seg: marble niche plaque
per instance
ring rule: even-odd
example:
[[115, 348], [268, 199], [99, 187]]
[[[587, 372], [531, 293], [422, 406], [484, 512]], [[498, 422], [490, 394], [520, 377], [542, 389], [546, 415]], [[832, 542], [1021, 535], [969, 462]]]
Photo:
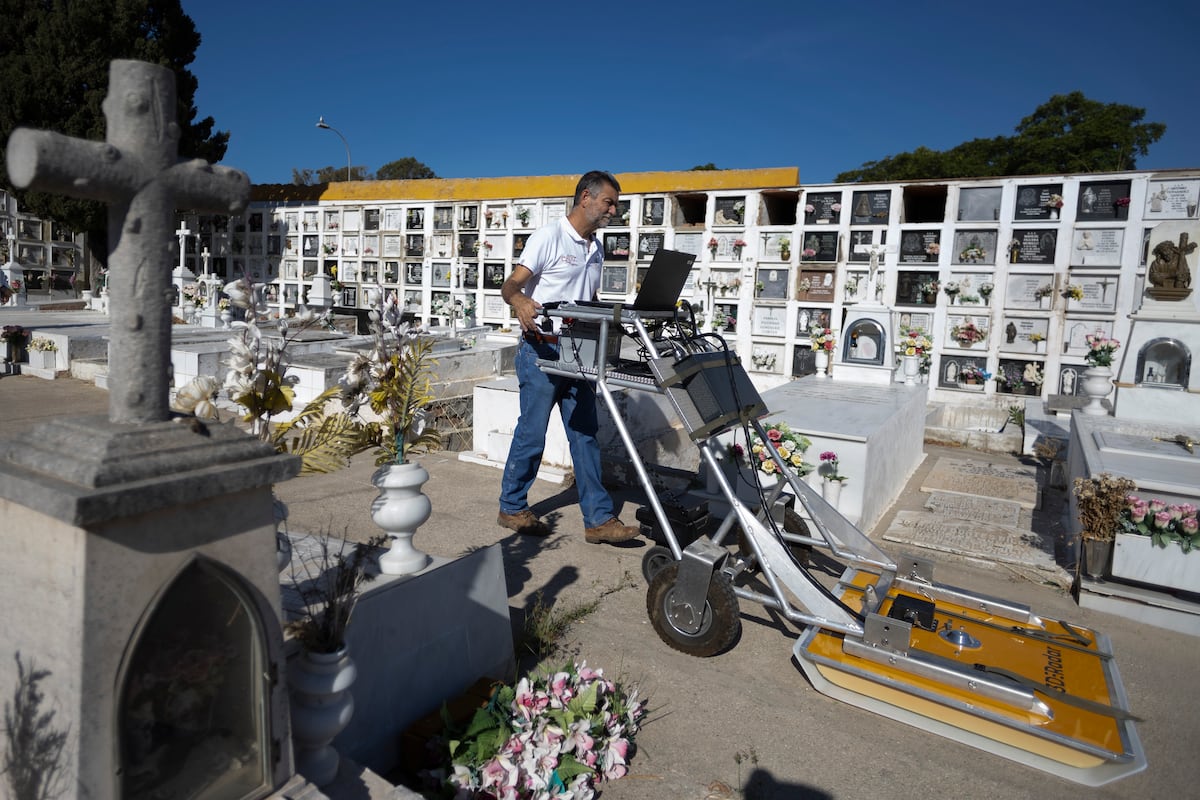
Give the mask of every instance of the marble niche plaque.
[[1047, 221], [1058, 218], [1058, 210], [1051, 208], [1049, 204], [1053, 195], [1062, 196], [1063, 187], [1061, 183], [1053, 184], [1032, 184], [1018, 187], [1016, 194], [1014, 213], [1014, 221]]
[[660, 232], [652, 233], [640, 233], [638, 239], [638, 250], [637, 257], [640, 259], [649, 259], [656, 252], [664, 246], [665, 233]]
[[1200, 196], [1200, 179], [1189, 179], [1185, 180], [1172, 180], [1150, 181], [1144, 216], [1148, 220], [1181, 219], [1193, 219], [1197, 217], [1197, 207]]
[[[1010, 274], [1007, 278], [1004, 304], [1006, 308], [1023, 309], [1038, 309], [1049, 310], [1052, 305], [1054, 286], [1054, 277], [1050, 274], [1038, 273], [1034, 274]], [[1048, 289], [1049, 294], [1045, 294]]]
[[853, 193], [851, 209], [851, 224], [858, 225], [885, 225], [889, 222], [891, 195], [891, 190], [880, 190], [876, 191], [857, 191]]
[[1064, 328], [1064, 354], [1071, 356], [1085, 357], [1089, 350], [1086, 339], [1087, 335], [1099, 333], [1108, 338], [1112, 337], [1113, 324], [1111, 320], [1102, 320], [1066, 317]]
[[804, 216], [804, 225], [836, 224], [840, 221], [841, 206], [841, 192], [808, 192], [805, 197]]
[[485, 295], [483, 303], [483, 315], [488, 318], [504, 318], [508, 316], [507, 306], [502, 297], [495, 295]]
[[752, 327], [752, 334], [756, 336], [785, 337], [786, 333], [785, 319], [786, 315], [786, 308], [779, 306], [764, 306], [756, 305], [753, 310]]
[[980, 264], [990, 265], [995, 263], [998, 234], [995, 230], [968, 230], [955, 230], [952, 257], [952, 263], [960, 265]]
[[801, 260], [807, 262], [836, 262], [838, 258], [838, 249], [839, 237], [837, 231], [804, 231], [800, 254]]
[[677, 232], [674, 237], [673, 250], [698, 256], [702, 255], [703, 235], [698, 232]]
[[603, 236], [604, 256], [606, 261], [615, 260], [627, 260], [631, 252], [631, 234], [627, 232], [605, 232]]
[[605, 293], [625, 294], [628, 290], [628, 267], [626, 264], [614, 265], [605, 264], [602, 273], [602, 280], [601, 291]]
[[1067, 312], [1112, 313], [1115, 309], [1119, 279], [1116, 275], [1108, 275], [1088, 276], [1072, 274], [1070, 278], [1070, 284], [1079, 286], [1083, 294], [1082, 299], [1067, 298]]
[[1127, 180], [1121, 181], [1097, 181], [1081, 183], [1077, 206], [1077, 219], [1081, 222], [1126, 219], [1128, 215], [1131, 182]]
[[1089, 228], [1074, 230], [1070, 254], [1070, 265], [1093, 268], [1100, 267], [1120, 268], [1124, 234], [1124, 230], [1120, 228]]
[[788, 296], [788, 289], [789, 269], [785, 266], [780, 267], [764, 268], [758, 269], [756, 280], [763, 285], [757, 292], [757, 298], [767, 300], [786, 300]]
[[[1005, 352], [1028, 353], [1044, 353], [1049, 324], [1049, 320], [1044, 317], [1004, 317], [1003, 335], [1000, 342], [1000, 349]], [[1040, 342], [1036, 343], [1030, 338], [1035, 334], [1040, 337]]]
[[[849, 235], [849, 251], [847, 255], [847, 261], [869, 263], [871, 256], [866, 252], [858, 252], [858, 246], [869, 246], [877, 243], [881, 245], [887, 245], [887, 230], [865, 229], [867, 230], [852, 230]], [[878, 235], [878, 242], [875, 241]]]
[[901, 236], [899, 259], [901, 264], [928, 263], [938, 263], [940, 251], [940, 232], [935, 230], [926, 231], [906, 231]]
[[1017, 264], [1053, 264], [1055, 260], [1055, 253], [1057, 242], [1057, 232], [1052, 229], [1013, 229], [1013, 244], [1010, 244], [1010, 262]]

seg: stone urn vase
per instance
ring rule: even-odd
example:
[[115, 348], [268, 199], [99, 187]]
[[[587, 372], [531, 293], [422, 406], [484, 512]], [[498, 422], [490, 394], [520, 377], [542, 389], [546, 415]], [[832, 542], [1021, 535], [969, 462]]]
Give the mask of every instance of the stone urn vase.
[[902, 359], [902, 369], [905, 385], [912, 386], [917, 384], [920, 371], [920, 360], [918, 356], [911, 356], [905, 355]]
[[1090, 415], [1107, 415], [1108, 411], [1102, 403], [1112, 389], [1112, 373], [1110, 368], [1106, 366], [1093, 366], [1084, 370], [1081, 384], [1083, 392], [1088, 398], [1087, 404], [1081, 409], [1082, 413]]
[[292, 735], [297, 771], [318, 787], [330, 784], [337, 776], [340, 758], [330, 742], [350, 723], [354, 710], [354, 700], [349, 690], [358, 676], [355, 664], [344, 646], [332, 654], [306, 650], [289, 662], [288, 671]]
[[414, 533], [431, 515], [431, 501], [420, 490], [430, 475], [419, 463], [410, 463], [385, 465], [374, 473], [371, 481], [381, 492], [372, 504], [372, 519], [392, 540], [390, 548], [379, 559], [380, 571], [385, 574], [404, 575], [418, 572], [430, 562], [430, 556], [412, 546]]

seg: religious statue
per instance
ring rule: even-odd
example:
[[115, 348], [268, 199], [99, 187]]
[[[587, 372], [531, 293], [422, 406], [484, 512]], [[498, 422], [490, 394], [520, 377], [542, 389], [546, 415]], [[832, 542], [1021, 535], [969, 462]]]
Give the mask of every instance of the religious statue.
[[1014, 323], [1010, 321], [1005, 328], [1006, 340], [1007, 343], [1014, 343], [1018, 332]]
[[1180, 233], [1178, 244], [1168, 240], [1162, 241], [1153, 248], [1152, 252], [1155, 257], [1148, 269], [1147, 277], [1151, 287], [1146, 291], [1150, 296], [1159, 300], [1180, 300], [1190, 295], [1191, 272], [1185, 257], [1196, 249], [1197, 244], [1189, 242], [1188, 233]]

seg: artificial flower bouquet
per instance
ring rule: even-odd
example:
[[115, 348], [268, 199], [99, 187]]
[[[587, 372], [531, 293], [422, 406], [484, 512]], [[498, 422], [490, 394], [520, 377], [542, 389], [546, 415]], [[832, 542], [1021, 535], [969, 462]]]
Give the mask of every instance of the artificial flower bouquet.
[[486, 705], [479, 708], [463, 728], [447, 723], [446, 742], [447, 766], [430, 776], [442, 780], [455, 797], [503, 800], [563, 799], [590, 800], [596, 794], [595, 783], [624, 777], [632, 753], [633, 739], [645, 714], [645, 702], [638, 700], [638, 690], [627, 690], [603, 676], [603, 672], [582, 662], [521, 679], [516, 686], [497, 685]]
[[965, 364], [960, 367], [958, 374], [958, 381], [965, 383], [982, 383], [992, 378], [991, 373], [974, 364]]
[[1106, 367], [1111, 366], [1114, 352], [1120, 347], [1120, 341], [1107, 337], [1101, 330], [1095, 333], [1086, 335], [1085, 340], [1089, 349], [1084, 361], [1090, 366], [1097, 367]]
[[932, 348], [932, 342], [921, 327], [905, 327], [900, 330], [898, 345], [901, 354], [907, 356], [924, 356], [929, 354]]
[[1079, 301], [1083, 299], [1084, 295], [1081, 285], [1076, 284], [1068, 284], [1062, 293], [1064, 298], [1071, 300]]
[[980, 329], [972, 322], [968, 321], [960, 325], [955, 325], [951, 330], [951, 337], [963, 347], [970, 347], [977, 343], [984, 341], [988, 333], [987, 329]]
[[[791, 430], [786, 423], [764, 425], [767, 438], [765, 443], [755, 432], [750, 435], [750, 463], [763, 473], [774, 476], [778, 471], [778, 466], [771, 457], [768, 446], [773, 447], [785, 463], [798, 475], [803, 476], [812, 471], [813, 466], [804, 461], [803, 454], [811, 445], [811, 441], [806, 437]], [[735, 444], [733, 448], [735, 456], [740, 460], [743, 454], [740, 445]]]
[[816, 326], [811, 329], [811, 345], [813, 350], [824, 350], [828, 352], [833, 352], [835, 345], [835, 335], [831, 328], [826, 327]]
[[1150, 536], [1155, 546], [1166, 548], [1170, 541], [1178, 542], [1185, 554], [1194, 548], [1200, 548], [1200, 521], [1197, 516], [1197, 507], [1191, 503], [1169, 504], [1159, 499], [1145, 500], [1133, 494], [1128, 494], [1119, 519], [1120, 532]]
[[1058, 194], [1051, 194], [1045, 205], [1049, 208], [1062, 208], [1064, 204], [1064, 201], [1062, 196]]
[[847, 480], [847, 476], [840, 474], [838, 470], [839, 462], [838, 455], [833, 451], [825, 451], [820, 454], [820, 460], [829, 466], [829, 471], [823, 478], [829, 481], [843, 482]]

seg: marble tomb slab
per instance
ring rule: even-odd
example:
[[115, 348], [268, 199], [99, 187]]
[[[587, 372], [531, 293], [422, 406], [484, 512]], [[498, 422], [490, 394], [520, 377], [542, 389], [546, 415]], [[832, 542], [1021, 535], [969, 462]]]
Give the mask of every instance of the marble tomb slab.
[[1051, 551], [1053, 543], [1045, 544], [1040, 535], [1003, 526], [949, 518], [923, 511], [901, 510], [896, 515], [883, 535], [884, 540], [906, 545], [925, 548], [981, 560], [1035, 568], [1041, 571], [1059, 573], [1063, 570], [1057, 564]]
[[1177, 442], [1169, 440], [1164, 441], [1165, 435], [1157, 440], [1151, 437], [1133, 435], [1109, 431], [1093, 431], [1093, 437], [1096, 447], [1101, 451], [1135, 456], [1159, 458], [1195, 463], [1200, 459], [1200, 446], [1193, 445], [1194, 452], [1189, 453], [1185, 447]]
[[1013, 528], [1019, 526], [1021, 506], [1015, 501], [936, 491], [931, 494], [924, 507], [934, 513], [964, 520], [976, 521]]
[[1037, 507], [1039, 496], [1035, 469], [994, 464], [971, 460], [944, 458], [939, 458], [924, 480], [921, 486], [921, 492], [939, 492], [999, 499], [1014, 502], [1026, 509], [1033, 509]]

